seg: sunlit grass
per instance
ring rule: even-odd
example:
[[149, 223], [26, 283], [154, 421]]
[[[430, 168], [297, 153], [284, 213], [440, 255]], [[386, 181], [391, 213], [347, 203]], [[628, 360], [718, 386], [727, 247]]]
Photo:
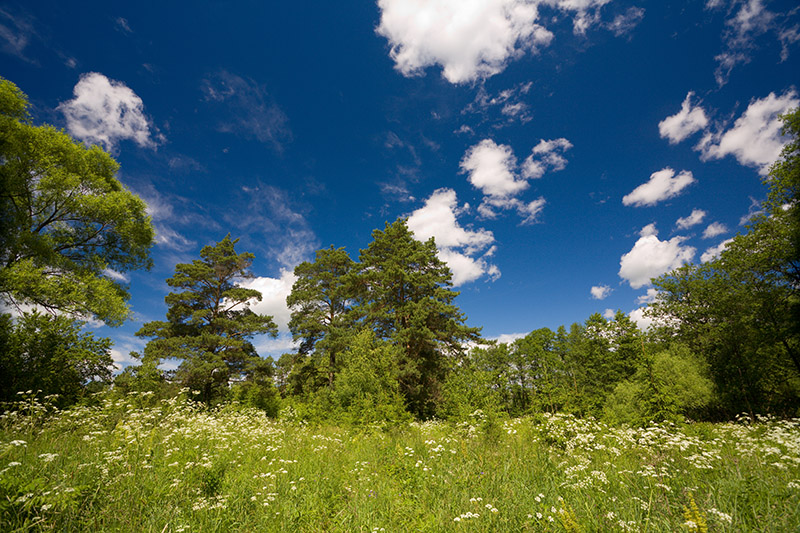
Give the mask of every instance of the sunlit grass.
[[755, 423], [677, 425], [663, 424], [645, 428], [612, 428], [598, 422], [561, 415], [541, 415], [492, 423], [476, 415], [472, 424], [415, 423], [399, 428], [366, 428], [310, 427], [297, 422], [273, 421], [258, 411], [231, 407], [209, 412], [183, 398], [160, 402], [137, 395], [93, 408], [81, 407], [45, 416], [36, 403], [30, 415], [6, 414], [0, 422], [0, 530], [7, 531], [380, 531], [697, 531], [706, 523], [709, 531], [792, 531], [800, 524], [800, 421], [763, 420]]

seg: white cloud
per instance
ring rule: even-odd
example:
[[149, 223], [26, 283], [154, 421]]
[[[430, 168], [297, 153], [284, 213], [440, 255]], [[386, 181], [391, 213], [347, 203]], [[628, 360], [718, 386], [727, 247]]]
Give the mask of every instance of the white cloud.
[[470, 231], [463, 228], [457, 223], [457, 216], [462, 212], [458, 209], [456, 194], [452, 189], [443, 188], [435, 191], [426, 201], [424, 207], [416, 210], [408, 219], [408, 227], [420, 241], [425, 241], [433, 237], [439, 247], [448, 248], [465, 248], [469, 254], [486, 248], [495, 241], [492, 232], [486, 230]]
[[[499, 127], [505, 124], [513, 123], [517, 121], [524, 124], [532, 120], [529, 112], [530, 106], [522, 100], [529, 92], [533, 84], [529, 81], [517, 84], [510, 88], [499, 91], [496, 96], [490, 95], [482, 83], [478, 88], [475, 98], [462, 112], [463, 114], [470, 113], [477, 113], [483, 115], [484, 119], [488, 119], [492, 112], [499, 110], [501, 122], [496, 120], [495, 127]], [[462, 133], [466, 132], [473, 133], [469, 126], [462, 126]]]
[[389, 40], [391, 57], [395, 63], [395, 68], [406, 76], [418, 75], [426, 67], [440, 65], [445, 78], [452, 83], [462, 83], [488, 77], [502, 71], [510, 60], [549, 44], [553, 37], [552, 33], [537, 23], [538, 6], [535, 2], [517, 0], [379, 0], [378, 5], [381, 11], [381, 20], [376, 32]]
[[701, 223], [705, 217], [707, 213], [705, 211], [698, 209], [693, 209], [692, 213], [688, 216], [679, 218], [676, 223], [676, 226], [681, 229], [687, 229]]
[[621, 256], [619, 276], [628, 281], [632, 288], [637, 289], [650, 284], [651, 278], [657, 277], [680, 266], [685, 262], [690, 262], [695, 254], [695, 248], [681, 245], [687, 237], [675, 237], [667, 241], [659, 240], [654, 225], [645, 226], [640, 233], [640, 237], [629, 252]]
[[150, 136], [150, 123], [144, 114], [142, 99], [122, 82], [110, 80], [100, 73], [93, 72], [82, 75], [73, 92], [75, 98], [61, 104], [57, 107], [65, 116], [69, 133], [88, 144], [102, 144], [109, 150], [113, 150], [119, 141], [129, 139], [144, 147], [155, 148], [156, 144]]
[[727, 247], [734, 239], [727, 239], [718, 245], [714, 247], [709, 248], [702, 254], [700, 259], [703, 264], [718, 257]]
[[567, 161], [562, 154], [573, 146], [566, 138], [559, 138], [558, 139], [548, 140], [541, 139], [539, 143], [532, 149], [532, 153], [526, 159], [522, 166], [522, 174], [525, 178], [532, 179], [539, 179], [547, 170], [556, 171], [562, 170], [566, 167]]
[[642, 228], [639, 233], [640, 237], [654, 236], [658, 234], [655, 223], [651, 223]]
[[467, 151], [460, 164], [462, 173], [468, 174], [468, 181], [485, 195], [477, 211], [482, 217], [491, 219], [497, 217], [497, 209], [503, 210], [514, 209], [522, 219], [522, 225], [535, 223], [547, 201], [542, 197], [527, 203], [515, 197], [530, 186], [526, 178], [538, 178], [547, 170], [562, 170], [566, 164], [566, 159], [559, 153], [572, 147], [568, 140], [562, 138], [548, 141], [541, 140], [520, 169], [511, 147], [504, 145], [498, 145], [489, 139], [485, 139]]
[[792, 89], [779, 96], [771, 93], [765, 98], [751, 101], [750, 105], [729, 130], [717, 133], [707, 132], [695, 148], [700, 151], [702, 160], [719, 159], [732, 154], [742, 165], [756, 167], [761, 175], [766, 175], [771, 164], [778, 158], [783, 147], [788, 140], [780, 135], [782, 124], [779, 115], [786, 113], [800, 104], [796, 90]]
[[608, 320], [610, 320], [614, 318], [616, 314], [613, 308], [609, 308], [605, 309], [602, 316]]
[[538, 216], [544, 208], [546, 201], [543, 197], [540, 197], [533, 201], [526, 203], [519, 201], [514, 201], [514, 206], [519, 214], [523, 219], [520, 225], [528, 225], [537, 222]]
[[115, 348], [110, 348], [110, 354], [113, 360], [112, 369], [114, 371], [121, 371], [126, 367], [132, 365], [137, 365], [141, 362], [130, 356], [130, 353], [125, 353], [122, 351]]
[[729, 231], [727, 227], [723, 224], [718, 222], [712, 222], [704, 231], [702, 237], [705, 239], [712, 238], [723, 234]]
[[592, 286], [590, 290], [591, 295], [593, 299], [601, 300], [605, 299], [612, 291], [610, 287], [606, 285], [599, 286]]
[[617, 15], [611, 22], [605, 25], [607, 29], [613, 32], [616, 37], [625, 35], [632, 31], [644, 18], [645, 11], [643, 8], [631, 7], [624, 13]]
[[642, 295], [637, 298], [637, 304], [651, 303], [656, 300], [658, 294], [658, 290], [654, 288], [648, 288], [646, 294]]
[[263, 357], [270, 356], [277, 360], [282, 354], [287, 353], [296, 352], [299, 347], [299, 341], [295, 342], [289, 332], [279, 333], [278, 338], [274, 338], [263, 336], [254, 342], [254, 346], [259, 355]]
[[499, 269], [486, 260], [494, 251], [494, 237], [491, 231], [481, 229], [474, 231], [465, 229], [458, 224], [457, 217], [465, 210], [458, 207], [455, 190], [443, 188], [435, 191], [426, 201], [424, 206], [414, 211], [408, 218], [407, 225], [419, 241], [426, 241], [433, 237], [437, 245], [439, 258], [447, 264], [453, 274], [453, 285], [458, 286], [486, 275], [495, 280], [500, 274]]
[[653, 323], [653, 319], [647, 316], [645, 316], [644, 312], [646, 308], [638, 308], [629, 314], [630, 319], [636, 324], [639, 329], [643, 331], [647, 331], [651, 327]]
[[502, 334], [495, 337], [490, 337], [486, 340], [494, 340], [500, 344], [510, 344], [517, 340], [521, 339], [527, 336], [530, 333], [513, 333], [509, 334]]
[[682, 141], [691, 135], [705, 128], [708, 123], [708, 119], [702, 107], [692, 105], [691, 100], [694, 94], [693, 92], [689, 92], [683, 102], [680, 111], [674, 115], [670, 116], [659, 122], [659, 133], [662, 138], [668, 138], [670, 144], [675, 144]]
[[[740, 7], [736, 13], [725, 21], [725, 30], [723, 34], [724, 51], [715, 57], [718, 62], [718, 66], [715, 72], [715, 78], [719, 86], [727, 83], [730, 73], [736, 65], [749, 63], [750, 59], [750, 53], [755, 47], [755, 39], [773, 29], [780, 31], [775, 23], [776, 15], [764, 7], [762, 0], [748, 0], [740, 2], [735, 0], [731, 4], [729, 13], [733, 13], [733, 9], [738, 3]], [[707, 8], [712, 9], [717, 7], [723, 2], [717, 1], [710, 1], [706, 4]]]
[[612, 0], [542, 0], [541, 3], [555, 7], [563, 11], [574, 13], [573, 24], [573, 30], [575, 34], [582, 35], [593, 25], [599, 22], [600, 18], [599, 9], [608, 3]]
[[107, 277], [113, 280], [118, 282], [127, 283], [130, 281], [130, 277], [124, 273], [108, 268], [103, 270], [103, 274]]
[[637, 206], [651, 206], [661, 201], [677, 196], [683, 189], [696, 181], [690, 171], [682, 171], [676, 176], [674, 170], [668, 167], [651, 174], [649, 181], [639, 186], [629, 194], [623, 197], [623, 204]]
[[512, 197], [529, 187], [527, 181], [516, 176], [517, 162], [511, 148], [506, 145], [498, 145], [490, 139], [485, 139], [468, 150], [460, 163], [461, 171], [468, 174], [468, 181], [474, 186], [482, 191], [484, 195], [501, 198]]
[[297, 279], [292, 270], [282, 269], [279, 278], [257, 277], [242, 282], [241, 287], [258, 290], [262, 296], [262, 301], [251, 303], [250, 308], [257, 314], [272, 316], [280, 331], [287, 332], [291, 316], [291, 312], [286, 304], [286, 299], [291, 292], [293, 284]]

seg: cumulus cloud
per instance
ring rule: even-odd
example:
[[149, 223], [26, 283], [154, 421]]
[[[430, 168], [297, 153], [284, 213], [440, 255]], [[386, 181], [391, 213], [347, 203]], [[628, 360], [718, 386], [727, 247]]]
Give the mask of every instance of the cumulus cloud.
[[522, 219], [522, 225], [535, 223], [546, 202], [542, 197], [525, 203], [516, 196], [529, 187], [528, 179], [539, 178], [546, 170], [562, 170], [566, 164], [566, 159], [559, 153], [573, 146], [565, 138], [547, 141], [543, 140], [534, 148], [531, 155], [520, 168], [511, 148], [505, 145], [498, 145], [490, 139], [485, 139], [467, 151], [460, 165], [462, 173], [468, 174], [468, 181], [485, 195], [477, 210], [483, 218], [497, 218], [497, 210], [515, 209]]
[[282, 268], [279, 278], [263, 277], [257, 277], [243, 281], [241, 285], [246, 288], [257, 290], [262, 294], [262, 300], [251, 304], [249, 308], [258, 314], [271, 316], [282, 332], [288, 332], [288, 326], [291, 316], [291, 312], [286, 304], [286, 299], [291, 292], [293, 285], [297, 279], [292, 270]]
[[734, 239], [727, 239], [718, 245], [714, 247], [709, 248], [702, 254], [700, 259], [703, 264], [714, 259], [718, 257], [727, 247]]
[[132, 140], [142, 147], [155, 148], [156, 144], [151, 137], [151, 124], [144, 114], [142, 99], [122, 82], [110, 80], [100, 73], [93, 72], [83, 74], [73, 90], [74, 98], [59, 105], [58, 109], [64, 114], [67, 124], [67, 130], [75, 137], [89, 144], [102, 144], [109, 150], [113, 150], [119, 141], [127, 139]]
[[542, 140], [532, 149], [532, 153], [527, 157], [522, 166], [522, 174], [525, 178], [532, 179], [539, 179], [547, 170], [554, 171], [558, 171], [562, 170], [566, 167], [567, 161], [563, 154], [567, 150], [571, 149], [573, 145], [565, 138], [550, 140]]
[[584, 35], [591, 26], [600, 25], [620, 36], [631, 30], [643, 18], [643, 9], [632, 8], [614, 18], [613, 22], [605, 23], [601, 20], [600, 11], [611, 0], [378, 0], [381, 17], [377, 33], [387, 39], [390, 47], [389, 52], [397, 70], [405, 76], [420, 75], [426, 67], [441, 66], [443, 77], [452, 83], [464, 83], [487, 78], [504, 70], [508, 63], [529, 53], [534, 54], [551, 43], [555, 35], [541, 23], [539, 10], [543, 7], [572, 17], [574, 34]]
[[504, 198], [514, 196], [529, 187], [528, 182], [524, 179], [520, 179], [517, 175], [517, 161], [511, 148], [506, 145], [498, 145], [490, 139], [485, 139], [467, 151], [460, 164], [461, 171], [468, 174], [468, 181], [474, 186], [482, 191], [484, 195], [493, 197]]
[[642, 229], [640, 236], [630, 251], [621, 257], [620, 264], [619, 276], [628, 282], [632, 288], [637, 289], [650, 284], [651, 278], [657, 277], [672, 270], [693, 259], [696, 250], [692, 247], [682, 245], [686, 237], [675, 237], [667, 241], [658, 240], [657, 231], [654, 225], [650, 224]]
[[692, 105], [691, 101], [694, 95], [694, 92], [689, 92], [683, 102], [680, 111], [674, 115], [667, 117], [658, 124], [660, 136], [668, 139], [670, 144], [675, 144], [682, 141], [686, 138], [699, 131], [704, 129], [708, 123], [708, 119], [702, 107]]
[[616, 315], [615, 311], [611, 308], [606, 308], [603, 313], [603, 317], [607, 319], [608, 320], [613, 320]]
[[637, 304], [651, 303], [655, 301], [658, 295], [658, 290], [654, 288], [648, 288], [646, 294], [640, 295], [637, 299]]
[[276, 360], [284, 353], [296, 352], [299, 347], [300, 341], [295, 342], [292, 338], [292, 335], [287, 332], [282, 332], [275, 338], [262, 336], [254, 341], [254, 346], [261, 357], [270, 356]]
[[453, 285], [458, 286], [486, 275], [495, 279], [500, 275], [499, 269], [487, 260], [496, 249], [492, 246], [495, 240], [492, 232], [482, 229], [473, 231], [463, 228], [458, 222], [457, 217], [465, 210], [458, 206], [456, 194], [452, 189], [443, 188], [435, 191], [426, 201], [424, 206], [414, 211], [408, 218], [407, 225], [419, 241], [426, 241], [432, 237], [436, 242], [440, 259], [445, 262], [453, 273]]
[[707, 132], [694, 149], [700, 151], [702, 160], [720, 159], [728, 155], [733, 155], [740, 164], [757, 168], [760, 174], [766, 175], [771, 164], [778, 158], [783, 147], [788, 140], [780, 135], [782, 124], [779, 116], [800, 105], [797, 92], [792, 89], [779, 96], [771, 93], [765, 98], [753, 100], [745, 111], [735, 122], [733, 127], [723, 132]]
[[651, 174], [649, 181], [639, 186], [629, 194], [623, 197], [623, 204], [627, 206], [631, 205], [639, 207], [644, 206], [651, 206], [661, 201], [677, 196], [682, 190], [696, 181], [690, 171], [682, 171], [676, 176], [674, 170], [668, 167]]
[[704, 231], [702, 237], [705, 239], [713, 238], [717, 236], [721, 235], [729, 231], [727, 227], [723, 224], [718, 222], [712, 222]]
[[680, 229], [687, 229], [701, 223], [705, 217], [707, 213], [705, 211], [698, 209], [693, 209], [692, 213], [688, 216], [679, 218], [676, 222], [676, 226]]
[[395, 68], [406, 76], [418, 75], [426, 67], [440, 65], [443, 70], [443, 75], [450, 83], [462, 83], [488, 77], [502, 71], [510, 60], [549, 44], [553, 37], [552, 33], [537, 23], [538, 7], [536, 3], [524, 0], [379, 0], [378, 5], [382, 16], [376, 32], [390, 42], [390, 56], [395, 63]]
[[610, 287], [606, 285], [599, 286], [592, 286], [590, 290], [591, 295], [593, 299], [602, 300], [606, 298], [612, 291]]
[[645, 315], [645, 307], [636, 309], [629, 314], [631, 321], [635, 323], [639, 329], [643, 331], [647, 331], [651, 327], [653, 323], [653, 319]]

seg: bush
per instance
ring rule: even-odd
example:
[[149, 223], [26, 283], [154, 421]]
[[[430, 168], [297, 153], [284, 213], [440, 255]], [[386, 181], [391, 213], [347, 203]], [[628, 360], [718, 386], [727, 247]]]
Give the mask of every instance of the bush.
[[707, 370], [698, 358], [683, 346], [677, 345], [647, 358], [631, 379], [620, 382], [606, 400], [604, 410], [604, 417], [611, 423], [645, 424], [649, 421], [674, 420], [687, 416], [697, 416], [714, 400], [714, 385], [707, 376]]

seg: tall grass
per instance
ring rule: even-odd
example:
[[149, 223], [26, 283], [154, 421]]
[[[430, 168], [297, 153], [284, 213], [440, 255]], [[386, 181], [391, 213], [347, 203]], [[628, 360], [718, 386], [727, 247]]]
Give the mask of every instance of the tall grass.
[[122, 399], [48, 414], [34, 399], [26, 412], [7, 413], [0, 418], [0, 531], [143, 531], [166, 532], [209, 531], [697, 531], [795, 531], [800, 523], [800, 420], [762, 420], [756, 423], [657, 425], [645, 428], [616, 428], [564, 415], [541, 415], [486, 424], [477, 413], [473, 424], [413, 423], [399, 427], [339, 428], [268, 419], [259, 411], [232, 406], [209, 411], [183, 397], [158, 402], [139, 394]]

